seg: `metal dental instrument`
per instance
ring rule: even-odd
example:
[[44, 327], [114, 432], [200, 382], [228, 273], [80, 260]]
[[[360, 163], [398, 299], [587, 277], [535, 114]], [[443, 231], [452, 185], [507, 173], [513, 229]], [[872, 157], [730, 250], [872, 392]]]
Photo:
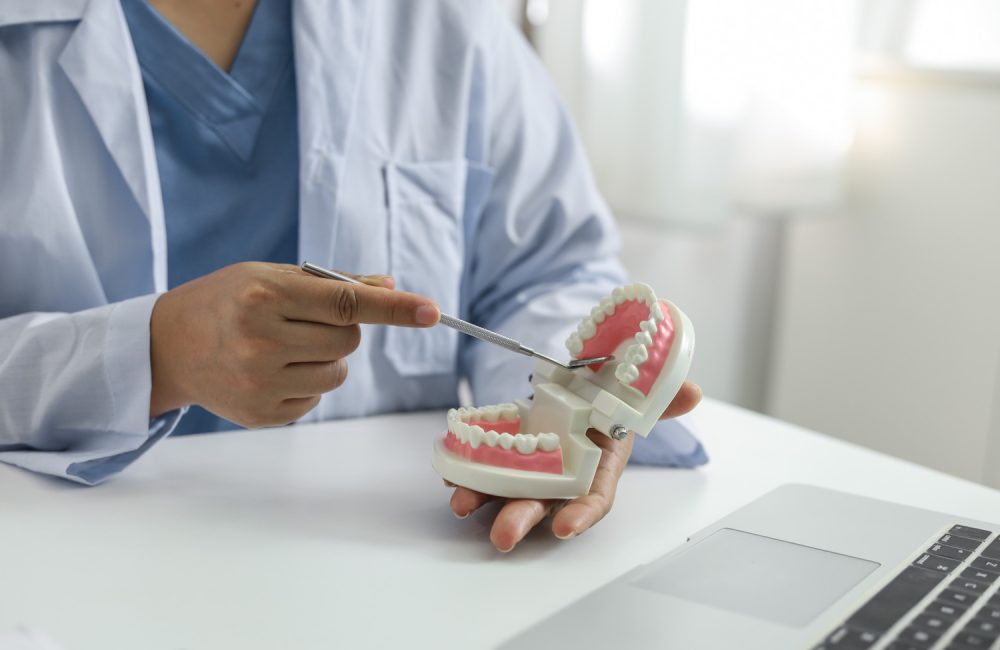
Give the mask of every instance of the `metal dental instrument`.
[[[573, 359], [567, 364], [563, 363], [536, 351], [512, 339], [468, 322], [442, 313], [440, 317], [440, 323], [467, 335], [504, 348], [511, 351], [527, 356], [541, 359], [565, 369], [571, 370], [613, 360], [614, 356], [606, 356], [583, 359]], [[301, 266], [302, 270], [320, 277], [356, 284], [365, 284], [349, 276], [304, 261]]]

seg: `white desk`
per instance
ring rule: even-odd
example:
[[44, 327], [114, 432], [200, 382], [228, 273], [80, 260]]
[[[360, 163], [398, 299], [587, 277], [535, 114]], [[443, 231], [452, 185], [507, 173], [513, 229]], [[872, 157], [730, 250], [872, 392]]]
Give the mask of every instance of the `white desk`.
[[701, 433], [712, 459], [707, 467], [693, 471], [632, 467], [623, 476], [616, 507], [602, 523], [575, 540], [561, 542], [538, 530], [508, 556], [495, 552], [486, 538], [492, 509], [461, 522], [450, 515], [447, 491], [429, 466], [430, 440], [444, 430], [443, 414], [407, 415], [168, 440], [110, 484], [88, 489], [0, 465], [0, 633], [22, 624], [44, 631], [69, 650], [108, 649], [401, 648], [406, 647], [475, 648], [492, 646], [601, 584], [685, 541], [687, 535], [782, 483], [804, 482], [1000, 522], [1000, 492], [845, 444], [807, 431], [709, 400], [699, 408]]

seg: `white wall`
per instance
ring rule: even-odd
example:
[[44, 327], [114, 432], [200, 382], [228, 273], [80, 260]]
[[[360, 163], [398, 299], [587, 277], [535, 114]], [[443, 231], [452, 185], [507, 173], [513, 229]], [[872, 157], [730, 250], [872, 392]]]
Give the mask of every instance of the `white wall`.
[[983, 75], [919, 77], [869, 79], [863, 84], [867, 109], [850, 162], [847, 206], [839, 216], [790, 222], [787, 234], [768, 410], [777, 416], [976, 481], [987, 479], [1000, 486], [1000, 310], [1000, 78]]

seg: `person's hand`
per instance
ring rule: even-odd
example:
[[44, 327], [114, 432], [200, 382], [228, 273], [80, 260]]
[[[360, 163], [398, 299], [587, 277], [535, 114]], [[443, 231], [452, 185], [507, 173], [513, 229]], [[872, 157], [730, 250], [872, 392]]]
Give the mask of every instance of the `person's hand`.
[[[568, 539], [580, 534], [595, 524], [609, 512], [614, 500], [617, 484], [632, 451], [634, 435], [629, 435], [623, 440], [614, 440], [591, 428], [587, 436], [603, 450], [589, 494], [572, 500], [508, 499], [496, 516], [490, 534], [491, 541], [498, 550], [508, 553], [534, 527], [550, 514], [554, 513], [551, 526], [553, 534], [560, 539]], [[456, 488], [451, 499], [451, 507], [456, 517], [465, 518], [485, 503], [499, 498], [445, 482], [448, 486]], [[700, 402], [702, 394], [699, 385], [686, 381], [660, 419], [680, 416], [690, 411]]]
[[295, 266], [259, 263], [235, 264], [175, 288], [161, 296], [154, 307], [150, 323], [152, 378], [150, 413], [153, 417], [188, 404], [197, 404], [222, 417], [247, 427], [287, 424], [301, 417], [318, 403], [321, 395], [339, 387], [347, 377], [347, 356], [359, 346], [361, 334], [359, 323], [389, 324], [397, 326], [428, 327], [437, 323], [441, 312], [429, 298], [394, 290], [392, 279], [382, 275], [363, 279], [365, 286], [328, 280], [306, 274]]

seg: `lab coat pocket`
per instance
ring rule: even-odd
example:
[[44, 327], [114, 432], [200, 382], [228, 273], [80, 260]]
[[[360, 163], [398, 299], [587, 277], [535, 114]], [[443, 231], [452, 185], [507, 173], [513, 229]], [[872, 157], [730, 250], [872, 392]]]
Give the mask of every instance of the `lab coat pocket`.
[[[467, 169], [466, 160], [423, 163], [390, 163], [384, 169], [389, 217], [389, 249], [390, 271], [396, 281], [398, 289], [425, 295], [435, 300], [443, 313], [458, 313], [461, 281], [464, 263], [463, 215]], [[455, 371], [458, 345], [457, 332], [442, 325], [427, 329], [391, 327], [386, 329], [385, 354], [400, 376], [413, 376], [451, 373]]]

